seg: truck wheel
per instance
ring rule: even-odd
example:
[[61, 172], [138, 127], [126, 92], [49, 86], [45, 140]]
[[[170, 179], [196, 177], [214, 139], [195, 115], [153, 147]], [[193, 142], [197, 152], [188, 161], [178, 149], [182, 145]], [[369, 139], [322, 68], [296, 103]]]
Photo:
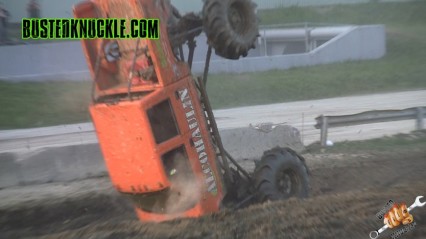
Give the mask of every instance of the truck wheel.
[[203, 11], [203, 20], [204, 30], [208, 39], [209, 45], [215, 49], [215, 53], [220, 56], [229, 59], [237, 59], [241, 56], [245, 57], [250, 49], [255, 47], [255, 41], [258, 35], [258, 23], [255, 11], [256, 5], [250, 0], [205, 0]]
[[308, 197], [309, 191], [309, 178], [307, 168], [303, 161], [293, 151], [283, 148], [275, 148], [266, 152], [265, 152], [254, 173], [254, 181], [257, 192], [257, 199], [261, 202], [269, 200], [273, 201], [276, 200], [286, 199], [293, 197], [303, 198]]

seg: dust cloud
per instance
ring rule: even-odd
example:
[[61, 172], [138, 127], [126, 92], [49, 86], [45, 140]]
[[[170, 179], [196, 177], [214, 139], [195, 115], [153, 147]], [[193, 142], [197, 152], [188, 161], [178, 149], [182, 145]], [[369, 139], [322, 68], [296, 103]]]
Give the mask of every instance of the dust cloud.
[[164, 212], [169, 215], [173, 215], [181, 213], [191, 208], [201, 199], [203, 188], [200, 182], [193, 173], [192, 168], [186, 156], [180, 152], [176, 152], [171, 158], [165, 162], [165, 169], [171, 183], [169, 197], [160, 205], [156, 205], [157, 207], [161, 206]]

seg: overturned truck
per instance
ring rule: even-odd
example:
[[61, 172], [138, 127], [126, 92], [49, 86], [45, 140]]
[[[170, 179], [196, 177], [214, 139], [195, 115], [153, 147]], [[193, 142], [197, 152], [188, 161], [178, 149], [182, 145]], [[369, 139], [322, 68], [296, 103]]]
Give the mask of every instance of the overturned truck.
[[[276, 147], [266, 151], [257, 162], [254, 172], [247, 172], [226, 150], [222, 142], [205, 88], [212, 51], [224, 58], [236, 60], [247, 55], [249, 50], [254, 48], [258, 33], [258, 22], [255, 12], [255, 4], [248, 0], [206, 0], [201, 12], [182, 15], [167, 0], [93, 0], [82, 2], [74, 6], [75, 18], [159, 19], [160, 39], [135, 38], [131, 39], [102, 39], [82, 40], [83, 49], [93, 79], [92, 100], [90, 111], [110, 178], [116, 190], [131, 199], [141, 221], [162, 221], [182, 217], [197, 217], [216, 212], [222, 208], [240, 208], [258, 202], [308, 196], [308, 170], [303, 158], [290, 148]], [[206, 55], [204, 76], [196, 78], [191, 73], [192, 61], [196, 44], [195, 38], [203, 33], [207, 35], [209, 48]], [[185, 43], [189, 49], [186, 57], [183, 50]]]

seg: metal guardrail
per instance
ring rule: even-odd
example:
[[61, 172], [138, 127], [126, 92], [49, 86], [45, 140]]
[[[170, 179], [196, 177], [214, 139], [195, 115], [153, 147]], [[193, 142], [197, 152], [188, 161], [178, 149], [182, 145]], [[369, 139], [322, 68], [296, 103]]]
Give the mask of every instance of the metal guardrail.
[[424, 128], [424, 119], [426, 116], [426, 107], [415, 107], [401, 110], [383, 110], [369, 111], [361, 113], [351, 115], [333, 116], [327, 116], [321, 115], [316, 118], [316, 122], [315, 128], [321, 130], [320, 139], [322, 146], [326, 146], [327, 140], [328, 128], [347, 126], [355, 125], [376, 123], [396, 121], [405, 120], [415, 119], [416, 121], [415, 127], [418, 131]]

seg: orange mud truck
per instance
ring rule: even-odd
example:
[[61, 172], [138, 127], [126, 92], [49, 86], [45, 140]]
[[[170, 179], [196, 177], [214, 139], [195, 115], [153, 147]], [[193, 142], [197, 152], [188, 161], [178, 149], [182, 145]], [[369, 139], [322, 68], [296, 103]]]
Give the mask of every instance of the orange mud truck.
[[[182, 217], [197, 217], [216, 212], [222, 208], [240, 208], [258, 202], [296, 197], [306, 197], [308, 193], [308, 170], [303, 158], [289, 148], [275, 148], [267, 151], [257, 163], [253, 173], [249, 173], [224, 149], [205, 88], [212, 49], [221, 57], [234, 60], [245, 57], [250, 49], [255, 47], [255, 42], [258, 36], [258, 22], [255, 11], [256, 5], [249, 0], [206, 0], [201, 13], [189, 13], [182, 15], [166, 0], [92, 0], [82, 2], [74, 6], [74, 17], [82, 18], [155, 19], [159, 19], [160, 39], [100, 39], [82, 40], [83, 48], [93, 81], [91, 115], [110, 178], [117, 191], [131, 199], [140, 220], [157, 222]], [[196, 43], [194, 39], [204, 31], [209, 45], [203, 77], [194, 78], [191, 72], [192, 61]], [[182, 48], [184, 44], [188, 45], [188, 56], [186, 61]]]

